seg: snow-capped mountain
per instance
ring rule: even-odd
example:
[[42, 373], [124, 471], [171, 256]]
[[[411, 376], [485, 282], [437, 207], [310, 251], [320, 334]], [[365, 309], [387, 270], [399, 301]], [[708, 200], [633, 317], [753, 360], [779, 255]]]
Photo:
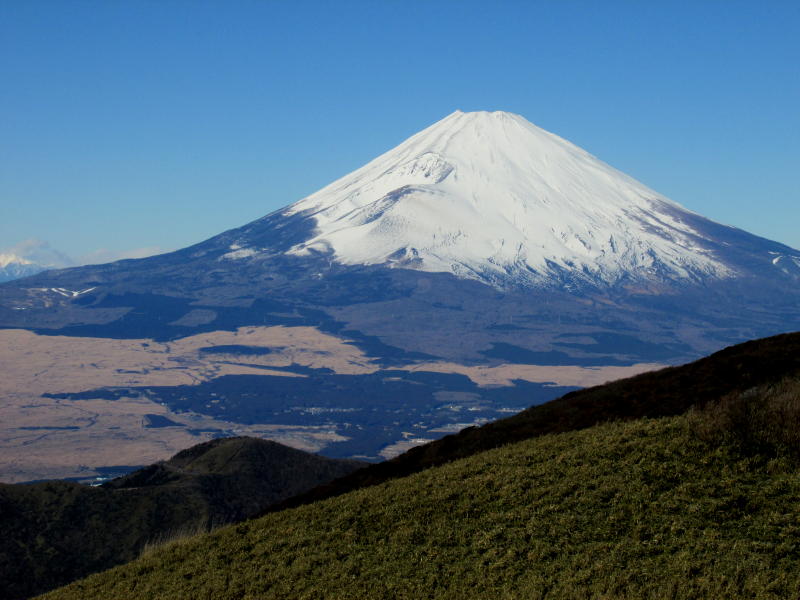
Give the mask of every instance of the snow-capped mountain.
[[[725, 279], [744, 273], [720, 245], [717, 226], [654, 191], [560, 137], [540, 129], [518, 115], [505, 112], [463, 112], [457, 111], [348, 175], [279, 212], [282, 218], [308, 221], [310, 235], [282, 251], [297, 256], [326, 255], [343, 265], [384, 265], [430, 272], [443, 272], [503, 287], [506, 283], [542, 285], [571, 278], [578, 282], [612, 285], [620, 282]], [[224, 259], [252, 259], [277, 249], [254, 246], [247, 226], [230, 246]], [[800, 254], [783, 247], [769, 250], [761, 257], [789, 273], [800, 273]]]
[[686, 210], [570, 143], [529, 123], [523, 117], [505, 112], [456, 112], [355, 172], [292, 206], [286, 214], [303, 212], [314, 217], [317, 227], [313, 237], [289, 250], [298, 254], [331, 250], [337, 260], [347, 264], [393, 264], [484, 279], [508, 275], [545, 281], [555, 267], [612, 283], [626, 277], [660, 273], [678, 277], [708, 276], [727, 277], [731, 270], [705, 249], [703, 235], [681, 220]]
[[0, 282], [8, 281], [29, 276], [53, 268], [62, 268], [74, 266], [74, 262], [65, 255], [51, 247], [48, 243], [40, 240], [30, 239], [0, 253]]
[[182, 250], [148, 258], [50, 272], [0, 286], [0, 327], [20, 327], [79, 332], [83, 335], [146, 336], [163, 339], [205, 331], [256, 324], [307, 325], [365, 340], [382, 356], [430, 356], [477, 363], [488, 359], [519, 361], [594, 361], [597, 355], [645, 359], [684, 360], [742, 340], [800, 328], [800, 251], [710, 220], [675, 203], [563, 139], [533, 125], [520, 116], [502, 112], [455, 112], [350, 174], [281, 210]]
[[0, 253], [0, 282], [8, 281], [28, 276], [42, 271], [46, 268], [43, 267], [16, 255], [8, 253]]

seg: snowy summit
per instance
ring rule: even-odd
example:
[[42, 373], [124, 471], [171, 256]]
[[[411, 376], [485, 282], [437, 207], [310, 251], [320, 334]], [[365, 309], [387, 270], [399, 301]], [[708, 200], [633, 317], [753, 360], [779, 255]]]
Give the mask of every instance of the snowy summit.
[[731, 269], [715, 258], [704, 242], [704, 235], [689, 225], [695, 215], [569, 142], [534, 125], [518, 115], [506, 112], [465, 112], [457, 111], [357, 170], [287, 208], [283, 215], [302, 214], [315, 219], [314, 236], [288, 250], [294, 255], [331, 251], [336, 261], [346, 264], [384, 264], [427, 271], [445, 272], [489, 282], [510, 277], [536, 283], [567, 271], [591, 280], [613, 283], [634, 277], [699, 278], [728, 276]]
[[655, 287], [775, 276], [800, 281], [800, 251], [712, 221], [677, 204], [569, 142], [534, 125], [518, 115], [506, 112], [463, 112], [457, 111], [344, 177], [292, 205], [210, 240], [205, 250], [223, 251], [219, 258], [227, 263], [261, 261], [276, 255], [324, 261], [320, 265], [375, 266], [445, 273], [499, 287], [589, 287], [627, 286], [654, 291]]

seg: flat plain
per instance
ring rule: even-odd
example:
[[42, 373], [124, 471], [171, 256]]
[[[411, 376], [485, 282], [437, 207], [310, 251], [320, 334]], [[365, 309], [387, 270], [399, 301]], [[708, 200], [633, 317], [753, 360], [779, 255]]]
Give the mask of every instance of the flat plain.
[[[4, 399], [0, 412], [0, 480], [9, 483], [51, 478], [89, 478], [99, 475], [103, 468], [136, 466], [162, 460], [187, 447], [219, 434], [264, 436], [299, 449], [318, 452], [335, 442], [349, 439], [343, 422], [331, 420], [306, 426], [287, 421], [252, 422], [241, 418], [225, 418], [224, 411], [202, 406], [195, 410], [173, 410], [167, 403], [146, 392], [150, 386], [161, 389], [189, 389], [230, 376], [262, 376], [266, 395], [272, 378], [305, 378], [316, 372], [355, 376], [377, 374], [383, 366], [346, 339], [325, 333], [314, 327], [265, 327], [241, 327], [234, 331], [214, 331], [163, 342], [146, 339], [123, 339], [41, 335], [25, 330], [0, 330], [0, 396]], [[661, 367], [653, 362], [624, 367], [544, 366], [519, 364], [465, 365], [444, 361], [427, 361], [394, 367], [395, 371], [418, 375], [431, 373], [463, 375], [479, 389], [512, 388], [515, 380], [565, 387], [587, 387]], [[432, 424], [426, 432], [403, 432], [384, 446], [381, 456], [390, 457], [424, 440], [439, 437], [454, 428], [471, 424], [471, 415], [466, 413], [446, 423]], [[64, 394], [74, 394], [98, 390], [78, 398], [64, 398]], [[373, 401], [370, 397], [360, 399], [365, 405]]]

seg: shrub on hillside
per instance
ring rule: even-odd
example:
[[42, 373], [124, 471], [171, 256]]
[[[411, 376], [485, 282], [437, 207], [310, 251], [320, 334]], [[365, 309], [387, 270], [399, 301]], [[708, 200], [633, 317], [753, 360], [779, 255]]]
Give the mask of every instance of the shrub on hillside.
[[800, 379], [786, 379], [777, 384], [753, 388], [744, 392], [733, 392], [692, 411], [689, 420], [692, 430], [701, 440], [716, 445], [728, 443], [747, 454], [763, 454], [773, 456], [787, 456], [800, 460]]

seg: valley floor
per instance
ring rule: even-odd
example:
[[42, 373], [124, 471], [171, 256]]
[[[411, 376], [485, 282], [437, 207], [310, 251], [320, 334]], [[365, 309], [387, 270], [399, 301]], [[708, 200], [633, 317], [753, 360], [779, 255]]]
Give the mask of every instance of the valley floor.
[[[338, 456], [367, 456], [374, 460], [399, 454], [420, 439], [426, 441], [470, 425], [478, 424], [556, 397], [574, 387], [585, 387], [655, 369], [660, 364], [642, 363], [626, 366], [546, 366], [515, 364], [469, 367], [452, 363], [434, 362], [404, 364], [395, 374], [410, 378], [415, 394], [403, 390], [400, 396], [417, 399], [415, 406], [404, 408], [382, 388], [380, 364], [344, 339], [324, 333], [313, 327], [276, 326], [208, 332], [163, 343], [148, 339], [121, 339], [39, 335], [25, 330], [0, 330], [0, 363], [5, 367], [0, 383], [0, 481], [10, 483], [59, 478], [93, 479], [110, 471], [126, 472], [125, 466], [149, 464], [212, 437], [246, 435], [271, 439], [300, 449]], [[458, 374], [461, 381], [454, 394], [431, 398], [419, 392], [419, 378], [446, 380], [441, 389]], [[323, 393], [343, 386], [336, 376], [350, 376], [348, 394]], [[496, 398], [503, 389], [518, 397], [513, 401]], [[249, 397], [242, 397], [240, 381], [249, 381]], [[420, 408], [434, 411], [433, 415], [420, 414]], [[382, 402], [381, 413], [373, 411]]]

